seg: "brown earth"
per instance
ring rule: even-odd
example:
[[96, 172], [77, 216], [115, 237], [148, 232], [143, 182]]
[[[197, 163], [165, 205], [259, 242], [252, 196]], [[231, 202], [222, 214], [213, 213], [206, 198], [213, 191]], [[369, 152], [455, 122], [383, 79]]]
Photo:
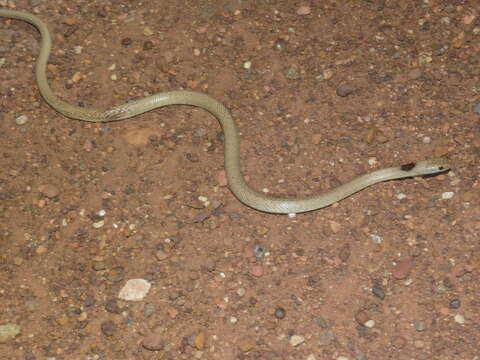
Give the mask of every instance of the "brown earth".
[[[48, 74], [55, 92], [68, 101], [87, 106], [105, 107], [165, 90], [190, 89], [209, 93], [230, 108], [242, 134], [242, 161], [251, 186], [278, 195], [307, 195], [336, 185], [370, 170], [436, 156], [449, 157], [455, 167], [447, 174], [378, 184], [328, 208], [291, 217], [260, 213], [239, 203], [224, 184], [222, 135], [215, 119], [203, 110], [181, 106], [164, 108], [118, 123], [90, 124], [65, 118], [44, 103], [35, 85], [33, 66], [39, 49], [36, 29], [20, 21], [0, 19], [0, 325], [17, 324], [22, 331], [15, 337], [1, 337], [0, 359], [298, 359], [302, 360], [357, 359], [480, 359], [480, 252], [479, 115], [473, 108], [480, 103], [480, 3], [476, 0], [392, 0], [295, 2], [291, 1], [197, 1], [1, 0], [0, 5], [33, 12], [48, 24], [55, 41]], [[143, 278], [153, 285], [145, 299], [135, 302], [116, 299], [127, 279]]]

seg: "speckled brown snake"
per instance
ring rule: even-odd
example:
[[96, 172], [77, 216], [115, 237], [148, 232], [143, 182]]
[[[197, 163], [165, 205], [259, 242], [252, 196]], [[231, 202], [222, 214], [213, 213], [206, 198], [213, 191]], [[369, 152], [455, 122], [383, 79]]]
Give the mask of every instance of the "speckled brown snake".
[[57, 111], [70, 118], [92, 122], [104, 122], [115, 121], [132, 117], [160, 107], [174, 105], [189, 105], [205, 109], [217, 118], [223, 129], [225, 140], [225, 166], [229, 187], [236, 197], [243, 203], [255, 209], [270, 213], [281, 213], [285, 214], [306, 212], [322, 208], [344, 199], [357, 192], [369, 186], [383, 181], [432, 174], [446, 171], [451, 167], [442, 159], [431, 159], [397, 167], [386, 168], [361, 175], [349, 182], [328, 191], [315, 195], [303, 198], [279, 198], [268, 196], [249, 187], [245, 181], [241, 172], [239, 146], [240, 138], [235, 124], [227, 108], [218, 101], [205, 94], [191, 91], [179, 91], [163, 92], [108, 109], [99, 109], [78, 107], [63, 101], [53, 93], [48, 83], [46, 71], [51, 47], [51, 38], [47, 26], [38, 18], [30, 13], [15, 11], [7, 9], [0, 9], [0, 17], [12, 18], [25, 21], [35, 26], [41, 34], [41, 47], [35, 70], [36, 78], [39, 89], [46, 102]]

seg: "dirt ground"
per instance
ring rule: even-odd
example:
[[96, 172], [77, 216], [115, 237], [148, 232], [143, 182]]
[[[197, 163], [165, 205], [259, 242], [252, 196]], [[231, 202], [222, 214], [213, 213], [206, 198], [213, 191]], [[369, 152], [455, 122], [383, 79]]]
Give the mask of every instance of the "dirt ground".
[[[294, 196], [313, 194], [335, 186], [368, 171], [441, 155], [450, 160], [454, 168], [447, 174], [377, 184], [331, 207], [292, 217], [262, 213], [242, 205], [227, 188], [223, 165], [223, 137], [216, 119], [203, 110], [185, 106], [163, 108], [117, 123], [93, 124], [68, 119], [50, 108], [42, 99], [35, 84], [33, 68], [39, 49], [37, 31], [25, 22], [0, 19], [0, 359], [230, 359], [371, 360], [480, 359], [480, 184], [478, 179], [480, 150], [480, 4], [477, 0], [253, 1], [168, 0], [143, 2], [123, 0], [0, 0], [0, 6], [33, 12], [50, 26], [54, 43], [48, 72], [53, 90], [64, 99], [83, 106], [107, 107], [166, 90], [190, 89], [208, 93], [229, 107], [242, 133], [242, 167], [251, 186], [275, 195]], [[145, 279], [151, 286], [147, 296], [136, 302], [117, 298], [129, 279]]]

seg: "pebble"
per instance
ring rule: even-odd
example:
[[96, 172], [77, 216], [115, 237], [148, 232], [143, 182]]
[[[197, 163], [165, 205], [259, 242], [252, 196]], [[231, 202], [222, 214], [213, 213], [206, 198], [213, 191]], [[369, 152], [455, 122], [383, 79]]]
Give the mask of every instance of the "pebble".
[[306, 359], [307, 360], [317, 360], [317, 357], [313, 354], [309, 354]]
[[105, 224], [105, 220], [102, 219], [102, 220], [92, 223], [93, 228], [97, 228], [96, 229], [103, 227]]
[[335, 359], [337, 360], [350, 360], [348, 358], [343, 356], [340, 356]]
[[296, 80], [300, 78], [300, 75], [298, 69], [295, 67], [288, 67], [290, 68], [286, 68], [283, 72], [286, 78], [292, 80]]
[[404, 337], [398, 336], [393, 339], [392, 344], [395, 348], [400, 349], [404, 347], [407, 343], [406, 339]]
[[463, 315], [459, 314], [456, 314], [454, 317], [454, 321], [459, 324], [463, 324], [465, 323], [465, 319]]
[[204, 348], [205, 344], [205, 340], [206, 336], [204, 332], [199, 332], [195, 337], [193, 341], [194, 346], [199, 350], [201, 350]]
[[158, 351], [163, 349], [164, 347], [164, 343], [162, 335], [159, 331], [153, 331], [153, 332], [144, 338], [142, 342], [142, 346], [147, 350], [152, 351]]
[[286, 314], [286, 312], [284, 308], [282, 307], [277, 307], [274, 314], [277, 319], [281, 319], [285, 318]]
[[373, 320], [369, 320], [365, 322], [364, 325], [365, 327], [369, 328], [373, 328], [375, 325], [375, 321]]
[[319, 345], [324, 346], [330, 345], [335, 339], [335, 335], [333, 331], [331, 330], [324, 330], [326, 331], [322, 331], [319, 336], [319, 342], [318, 340]]
[[336, 90], [336, 94], [341, 97], [345, 97], [351, 94], [355, 91], [355, 88], [351, 85], [347, 83], [343, 83], [339, 85]]
[[385, 297], [385, 292], [381, 286], [377, 284], [372, 287], [372, 293], [377, 297], [383, 300]]
[[473, 109], [473, 113], [474, 112], [478, 114], [480, 114], [480, 103], [479, 103], [475, 105]]
[[128, 301], [140, 301], [146, 296], [149, 291], [151, 286], [150, 282], [143, 279], [129, 279], [119, 293], [118, 298]]
[[117, 299], [113, 298], [109, 300], [108, 300], [105, 306], [106, 311], [110, 312], [111, 313], [120, 314], [124, 309], [121, 305]]
[[303, 336], [299, 335], [292, 335], [289, 341], [291, 346], [297, 346], [303, 343], [304, 343], [305, 339]]
[[251, 68], [252, 64], [250, 61], [247, 61], [243, 63], [243, 67], [244, 69], [249, 70]]
[[446, 192], [442, 193], [442, 199], [450, 199], [454, 196], [454, 192]]
[[143, 34], [146, 36], [151, 36], [155, 33], [148, 27], [145, 27], [143, 30]]
[[114, 321], [108, 320], [101, 323], [101, 330], [104, 335], [109, 337], [114, 335], [115, 331], [116, 333], [117, 326]]
[[253, 253], [257, 259], [260, 259], [265, 256], [266, 250], [264, 246], [258, 243], [254, 245], [252, 251], [253, 249]]
[[423, 74], [421, 69], [417, 68], [412, 70], [408, 73], [408, 78], [411, 80], [415, 80], [421, 78]]
[[23, 125], [27, 123], [28, 121], [29, 120], [27, 115], [22, 114], [22, 115], [17, 116], [15, 119], [16, 124], [19, 125]]
[[371, 320], [370, 317], [370, 316], [366, 311], [360, 310], [354, 316], [355, 319], [357, 323], [363, 326], [364, 326], [367, 321]]
[[413, 267], [413, 260], [411, 259], [407, 259], [397, 263], [392, 271], [392, 274], [395, 279], [400, 280], [405, 279], [410, 273]]
[[253, 266], [252, 266], [250, 270], [250, 274], [256, 277], [260, 277], [263, 276], [263, 268], [261, 266], [255, 265]]
[[311, 8], [309, 6], [303, 5], [305, 6], [301, 6], [296, 10], [297, 15], [309, 15], [311, 12]]
[[238, 343], [237, 344], [238, 348], [243, 352], [247, 352], [253, 349], [255, 345], [255, 341], [253, 338], [249, 337], [245, 337], [241, 339], [240, 339]]
[[459, 299], [454, 299], [452, 300], [451, 300], [449, 304], [449, 308], [453, 309], [457, 309], [459, 308], [461, 304]]
[[0, 325], [0, 344], [4, 343], [20, 334], [22, 328], [18, 325], [13, 323], [6, 323], [8, 324]]
[[427, 326], [425, 322], [423, 321], [414, 321], [414, 326], [417, 331], [421, 332], [426, 330]]
[[243, 297], [245, 295], [246, 291], [244, 288], [238, 288], [236, 292], [239, 297]]
[[155, 312], [156, 308], [155, 304], [151, 303], [147, 303], [144, 305], [143, 312], [145, 317], [149, 317]]
[[55, 185], [51, 184], [42, 184], [44, 185], [40, 185], [38, 189], [43, 195], [49, 198], [53, 198], [59, 195], [59, 190]]

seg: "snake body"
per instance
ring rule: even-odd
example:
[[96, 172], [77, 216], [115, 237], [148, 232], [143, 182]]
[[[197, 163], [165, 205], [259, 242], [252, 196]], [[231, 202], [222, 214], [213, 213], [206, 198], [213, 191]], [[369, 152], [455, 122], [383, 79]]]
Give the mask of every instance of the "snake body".
[[218, 119], [222, 128], [225, 140], [224, 147], [225, 166], [229, 188], [238, 199], [246, 205], [263, 212], [287, 214], [305, 212], [323, 208], [348, 197], [353, 194], [369, 186], [383, 181], [439, 173], [449, 170], [450, 166], [442, 159], [431, 159], [396, 167], [387, 168], [371, 172], [360, 176], [349, 182], [325, 192], [303, 198], [280, 198], [268, 196], [249, 187], [241, 173], [240, 158], [240, 140], [238, 131], [234, 121], [228, 110], [222, 103], [203, 93], [188, 91], [177, 91], [163, 92], [107, 109], [85, 108], [73, 105], [62, 100], [54, 94], [49, 85], [47, 78], [47, 64], [51, 48], [51, 37], [48, 28], [38, 17], [29, 13], [0, 8], [0, 17], [12, 18], [28, 22], [36, 27], [41, 35], [41, 46], [35, 69], [36, 79], [41, 95], [51, 107], [65, 116], [71, 118], [91, 122], [107, 122], [120, 120], [132, 117], [160, 107], [174, 105], [189, 105], [205, 109]]

